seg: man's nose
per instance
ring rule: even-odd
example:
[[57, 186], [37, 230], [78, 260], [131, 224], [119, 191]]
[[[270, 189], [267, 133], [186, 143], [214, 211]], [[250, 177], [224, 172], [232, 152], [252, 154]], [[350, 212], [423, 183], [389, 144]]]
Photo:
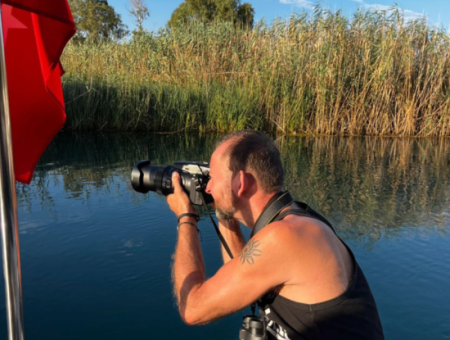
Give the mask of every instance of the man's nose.
[[211, 194], [211, 187], [210, 183], [212, 182], [209, 181], [205, 189], [205, 191], [207, 194]]

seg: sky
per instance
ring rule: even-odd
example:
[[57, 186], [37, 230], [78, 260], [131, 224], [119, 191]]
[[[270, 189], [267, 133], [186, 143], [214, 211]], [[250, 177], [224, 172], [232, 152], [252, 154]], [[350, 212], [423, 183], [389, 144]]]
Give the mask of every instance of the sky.
[[[351, 17], [358, 7], [365, 9], [386, 9], [395, 4], [400, 8], [404, 10], [405, 18], [410, 19], [425, 16], [432, 27], [438, 25], [449, 31], [450, 19], [450, 0], [339, 0], [329, 0], [325, 1], [309, 0], [242, 0], [242, 3], [247, 2], [251, 3], [255, 11], [255, 19], [258, 20], [265, 18], [266, 22], [270, 22], [276, 18], [288, 18], [292, 12], [310, 12], [313, 7], [319, 3], [324, 7], [333, 10], [342, 10], [344, 15]], [[170, 18], [171, 14], [184, 0], [146, 0], [146, 4], [150, 12], [150, 16], [144, 24], [145, 28], [150, 31], [156, 31], [165, 25]], [[133, 20], [128, 11], [130, 7], [128, 0], [109, 0], [108, 2], [121, 16], [122, 21], [132, 30], [135, 26]]]

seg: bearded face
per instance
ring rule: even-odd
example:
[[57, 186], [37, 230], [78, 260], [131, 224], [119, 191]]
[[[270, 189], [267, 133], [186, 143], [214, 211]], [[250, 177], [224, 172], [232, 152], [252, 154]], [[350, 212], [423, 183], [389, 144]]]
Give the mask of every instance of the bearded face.
[[236, 211], [237, 196], [234, 193], [231, 188], [231, 184], [226, 188], [222, 197], [215, 199], [216, 216], [220, 219], [228, 220], [233, 218]]
[[232, 189], [233, 175], [229, 167], [229, 161], [228, 156], [223, 154], [227, 149], [227, 143], [224, 143], [215, 150], [211, 158], [209, 175], [210, 179], [206, 188], [206, 192], [212, 195], [214, 199], [216, 214], [219, 219], [233, 219], [236, 212], [239, 199]]

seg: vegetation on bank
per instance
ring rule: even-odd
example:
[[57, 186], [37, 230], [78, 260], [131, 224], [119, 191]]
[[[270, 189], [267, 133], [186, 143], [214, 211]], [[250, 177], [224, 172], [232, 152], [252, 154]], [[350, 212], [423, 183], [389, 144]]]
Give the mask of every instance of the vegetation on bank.
[[245, 128], [261, 129], [267, 132], [321, 134], [422, 136], [450, 136], [450, 37], [445, 31], [427, 26], [424, 21], [406, 21], [400, 10], [357, 12], [350, 21], [339, 12], [332, 12], [317, 8], [313, 15], [299, 14], [287, 20], [275, 21], [269, 25], [258, 21], [251, 30], [241, 30], [231, 23], [199, 24], [193, 22], [186, 28], [161, 29], [158, 33], [138, 36], [128, 42], [114, 42], [71, 44], [66, 48], [62, 61], [67, 73], [63, 78], [68, 119], [65, 128], [79, 130], [96, 130], [174, 132], [182, 130], [225, 132]]

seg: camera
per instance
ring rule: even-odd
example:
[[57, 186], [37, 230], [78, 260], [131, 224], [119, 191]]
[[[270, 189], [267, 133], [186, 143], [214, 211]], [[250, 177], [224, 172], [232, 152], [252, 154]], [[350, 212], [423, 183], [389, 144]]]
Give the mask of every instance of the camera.
[[264, 327], [265, 327], [264, 323], [260, 317], [253, 315], [245, 315], [243, 318], [243, 325], [239, 333], [239, 340], [266, 340], [267, 338], [266, 333]]
[[141, 193], [146, 193], [150, 191], [157, 192], [158, 194], [166, 196], [174, 192], [172, 181], [172, 175], [174, 171], [179, 173], [181, 181], [181, 185], [191, 201], [193, 205], [203, 205], [202, 195], [206, 204], [214, 202], [212, 196], [205, 192], [207, 184], [209, 180], [209, 164], [204, 162], [200, 162], [180, 161], [176, 162], [172, 165], [153, 165], [147, 160], [137, 162], [133, 168], [131, 174], [131, 183], [134, 190]]

